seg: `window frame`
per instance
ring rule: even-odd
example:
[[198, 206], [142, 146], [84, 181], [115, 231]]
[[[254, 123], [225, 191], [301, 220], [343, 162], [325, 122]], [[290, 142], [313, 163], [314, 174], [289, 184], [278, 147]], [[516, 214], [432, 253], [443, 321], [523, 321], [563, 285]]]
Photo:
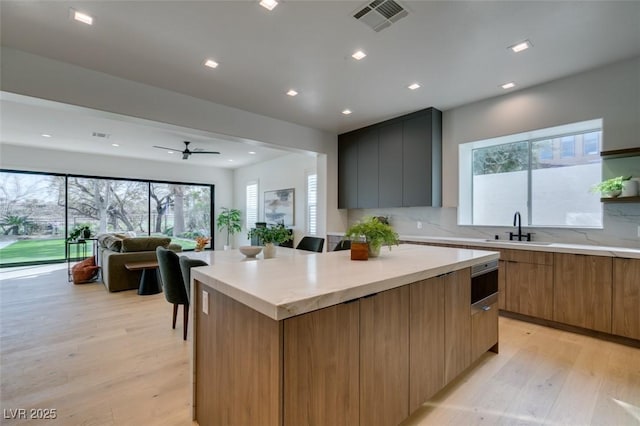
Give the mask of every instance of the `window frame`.
[[[305, 199], [306, 229], [306, 235], [318, 236], [318, 208], [317, 210], [318, 202], [318, 176], [317, 172], [313, 171], [309, 171], [305, 173]], [[311, 204], [310, 199], [310, 185], [309, 180], [312, 176], [314, 177], [315, 193], [315, 200], [313, 204]], [[312, 209], [315, 217], [315, 219], [313, 224], [315, 229], [312, 229], [311, 222], [312, 222], [311, 217]]]
[[[578, 142], [582, 141], [582, 135], [599, 132], [598, 143], [601, 149], [603, 138], [603, 119], [595, 119], [582, 122], [579, 122], [521, 133], [459, 144], [458, 173], [458, 197], [457, 226], [486, 227], [509, 227], [508, 223], [498, 225], [494, 224], [476, 224], [474, 216], [474, 150], [484, 148], [520, 142], [528, 142], [528, 148], [527, 187], [526, 226], [534, 228], [559, 228], [604, 229], [603, 207], [600, 203], [600, 217], [599, 224], [591, 226], [587, 225], [541, 224], [532, 224], [534, 208], [532, 201], [534, 195], [532, 189], [532, 173], [535, 169], [531, 166], [533, 161], [532, 148], [535, 142], [557, 139], [569, 136], [574, 136], [574, 157], [591, 157], [601, 162], [600, 155], [577, 153], [580, 146], [576, 146]], [[552, 155], [551, 161], [563, 159], [560, 152]], [[556, 151], [552, 147], [552, 152]], [[600, 171], [602, 176], [602, 167]]]
[[[215, 249], [214, 243], [216, 234], [214, 233], [215, 227], [214, 215], [215, 209], [215, 185], [193, 182], [188, 182], [164, 180], [117, 177], [110, 177], [68, 173], [61, 173], [41, 171], [20, 170], [0, 168], [0, 173], [8, 173], [38, 175], [57, 176], [64, 177], [65, 198], [64, 215], [65, 226], [64, 229], [64, 239], [68, 239], [69, 221], [69, 215], [68, 210], [69, 196], [68, 192], [69, 178], [96, 179], [119, 181], [141, 182], [147, 184], [148, 220], [148, 224], [147, 235], [151, 235], [151, 198], [149, 193], [151, 184], [153, 183], [208, 187], [210, 192], [210, 228], [209, 232], [212, 237], [211, 243], [211, 250]], [[67, 259], [48, 262], [27, 262], [10, 264], [10, 266], [20, 266], [67, 262]]]
[[[259, 197], [259, 180], [250, 180], [245, 183], [245, 226], [248, 231], [254, 227], [255, 227], [255, 223], [259, 221], [259, 204], [260, 206]], [[249, 223], [250, 218], [249, 211], [250, 213], [248, 202], [249, 193], [248, 191], [249, 187], [255, 185], [255, 222], [252, 224]]]

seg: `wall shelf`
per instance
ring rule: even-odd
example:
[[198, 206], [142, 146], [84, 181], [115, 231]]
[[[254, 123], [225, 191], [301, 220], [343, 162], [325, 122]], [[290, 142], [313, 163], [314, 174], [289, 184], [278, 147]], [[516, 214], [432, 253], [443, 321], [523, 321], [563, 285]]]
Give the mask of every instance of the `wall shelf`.
[[634, 196], [632, 197], [611, 197], [601, 198], [601, 202], [610, 203], [640, 203], [640, 196]]
[[635, 148], [619, 149], [618, 150], [602, 151], [600, 154], [602, 158], [610, 159], [627, 157], [640, 156], [640, 147]]

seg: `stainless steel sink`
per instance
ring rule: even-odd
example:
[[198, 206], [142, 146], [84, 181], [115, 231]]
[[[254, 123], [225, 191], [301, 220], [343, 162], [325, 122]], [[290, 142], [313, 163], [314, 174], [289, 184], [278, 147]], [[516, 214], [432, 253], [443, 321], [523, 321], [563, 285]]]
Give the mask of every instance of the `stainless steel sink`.
[[533, 245], [540, 245], [544, 246], [554, 244], [550, 242], [534, 241], [525, 241], [507, 240], [503, 240], [487, 239], [484, 241], [494, 243], [512, 244]]

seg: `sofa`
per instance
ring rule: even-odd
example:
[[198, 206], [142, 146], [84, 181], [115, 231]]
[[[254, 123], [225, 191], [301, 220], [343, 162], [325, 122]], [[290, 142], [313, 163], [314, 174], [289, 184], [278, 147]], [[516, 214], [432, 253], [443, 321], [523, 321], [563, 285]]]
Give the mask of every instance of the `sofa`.
[[102, 280], [108, 292], [114, 292], [133, 289], [138, 289], [142, 271], [130, 271], [125, 268], [125, 264], [134, 262], [151, 261], [157, 261], [156, 249], [159, 245], [177, 252], [183, 251], [179, 244], [171, 244], [171, 239], [167, 237], [130, 237], [124, 234], [102, 234], [97, 237], [98, 245], [97, 261], [101, 269]]

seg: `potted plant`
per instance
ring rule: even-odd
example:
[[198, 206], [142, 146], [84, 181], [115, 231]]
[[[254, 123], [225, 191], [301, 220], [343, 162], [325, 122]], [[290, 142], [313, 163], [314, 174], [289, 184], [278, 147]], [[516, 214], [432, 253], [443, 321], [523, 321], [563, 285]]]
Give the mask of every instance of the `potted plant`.
[[369, 246], [369, 257], [376, 257], [379, 255], [381, 246], [386, 244], [391, 250], [391, 245], [399, 245], [399, 236], [388, 223], [385, 223], [377, 217], [365, 217], [362, 221], [358, 222], [347, 229], [344, 239], [349, 239], [353, 241], [358, 241], [363, 235]]
[[610, 198], [618, 197], [621, 193], [623, 188], [623, 182], [629, 180], [632, 176], [619, 176], [614, 178], [608, 179], [592, 187], [592, 192], [600, 192], [603, 197]]
[[71, 241], [82, 240], [88, 238], [90, 238], [91, 234], [91, 230], [89, 224], [77, 224], [69, 233], [67, 241]]
[[264, 245], [263, 253], [265, 259], [271, 258], [275, 256], [275, 244], [281, 244], [292, 239], [293, 237], [289, 229], [288, 229], [282, 224], [278, 224], [265, 227], [254, 228], [249, 231], [248, 236], [250, 238], [255, 236], [259, 238]]
[[241, 231], [241, 211], [237, 209], [223, 208], [217, 219], [217, 227], [219, 231], [226, 229], [227, 233], [226, 240], [226, 244], [223, 249], [228, 250], [230, 247], [230, 236], [231, 236]]

